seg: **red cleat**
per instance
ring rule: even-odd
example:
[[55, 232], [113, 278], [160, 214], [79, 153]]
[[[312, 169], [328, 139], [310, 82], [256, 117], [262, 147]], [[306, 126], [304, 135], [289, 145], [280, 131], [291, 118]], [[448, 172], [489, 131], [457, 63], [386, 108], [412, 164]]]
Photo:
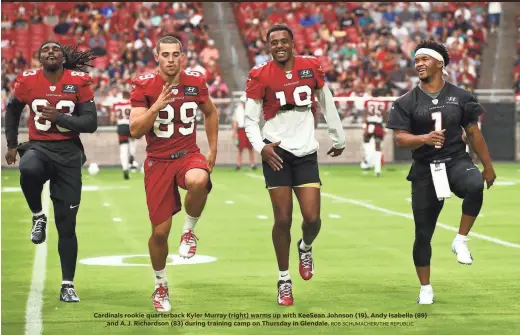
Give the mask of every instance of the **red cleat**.
[[279, 280], [278, 283], [278, 294], [277, 296], [278, 304], [284, 306], [289, 306], [293, 305], [294, 300], [292, 294], [292, 281], [290, 280], [285, 281]]
[[299, 272], [303, 280], [310, 280], [312, 277], [314, 273], [314, 265], [312, 255], [312, 248], [307, 251], [300, 250], [300, 246], [302, 239], [300, 239], [297, 244], [299, 256]]

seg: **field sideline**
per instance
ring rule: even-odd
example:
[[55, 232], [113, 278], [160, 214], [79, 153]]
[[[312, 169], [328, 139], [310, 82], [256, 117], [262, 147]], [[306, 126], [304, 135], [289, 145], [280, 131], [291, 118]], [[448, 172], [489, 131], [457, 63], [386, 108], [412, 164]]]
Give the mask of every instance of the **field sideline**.
[[[433, 241], [432, 280], [437, 302], [431, 306], [420, 306], [415, 303], [419, 289], [411, 256], [414, 232], [410, 204], [410, 185], [405, 179], [410, 165], [391, 165], [384, 167], [382, 177], [378, 179], [354, 166], [322, 166], [322, 230], [314, 245], [316, 275], [307, 283], [298, 276], [295, 242], [301, 237], [299, 208], [295, 207], [293, 218], [291, 264], [295, 305], [286, 309], [276, 305], [277, 268], [271, 240], [272, 212], [261, 171], [235, 171], [231, 168], [217, 167], [212, 177], [214, 187], [203, 215], [197, 226], [199, 264], [181, 264], [175, 256], [169, 261], [177, 264], [167, 267], [173, 313], [184, 313], [173, 318], [146, 317], [154, 312], [150, 298], [153, 291], [153, 273], [149, 264], [147, 243], [150, 231], [141, 173], [132, 174], [130, 181], [124, 181], [119, 169], [102, 169], [97, 177], [84, 173], [84, 188], [78, 221], [79, 261], [75, 283], [81, 300], [80, 304], [63, 304], [58, 299], [61, 280], [56, 231], [53, 221], [51, 201], [48, 242], [36, 248], [29, 240], [30, 215], [19, 185], [19, 171], [12, 169], [2, 170], [2, 334], [142, 334], [266, 334], [337, 333], [406, 334], [514, 334], [520, 327], [520, 214], [517, 210], [520, 191], [520, 164], [497, 164], [497, 185], [485, 192], [482, 215], [477, 221], [469, 245], [475, 261], [472, 266], [459, 266], [450, 248], [460, 216], [461, 199], [453, 197], [445, 203]], [[175, 216], [170, 240], [170, 255], [175, 255], [184, 214]], [[329, 318], [330, 313], [345, 314]]]

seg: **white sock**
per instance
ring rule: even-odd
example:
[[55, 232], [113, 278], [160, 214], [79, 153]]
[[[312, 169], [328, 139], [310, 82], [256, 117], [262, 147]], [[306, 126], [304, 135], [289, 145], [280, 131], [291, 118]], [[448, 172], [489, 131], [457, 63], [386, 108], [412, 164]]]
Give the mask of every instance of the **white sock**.
[[370, 158], [371, 154], [370, 148], [371, 150], [371, 146], [370, 142], [366, 143], [363, 143], [364, 157], [364, 158], [368, 165], [372, 165], [371, 164]]
[[455, 241], [463, 241], [467, 240], [467, 236], [462, 235], [458, 234], [457, 234], [455, 238]]
[[304, 241], [303, 238], [302, 240], [299, 247], [302, 251], [308, 251], [310, 250], [312, 246], [311, 245], [307, 245]]
[[373, 156], [373, 159], [374, 171], [377, 175], [377, 173], [381, 173], [381, 160], [382, 152], [380, 151], [376, 151]]
[[186, 214], [186, 219], [185, 223], [183, 227], [183, 232], [187, 232], [187, 231], [191, 230], [193, 231], [196, 224], [199, 218], [200, 217], [191, 217], [190, 215]]
[[62, 285], [74, 285], [73, 282], [74, 281], [69, 281], [63, 280], [62, 283]]
[[279, 280], [284, 280], [284, 281], [292, 279], [291, 278], [288, 270], [285, 271], [279, 271]]
[[41, 211], [37, 213], [33, 213], [33, 217], [35, 217], [45, 214], [43, 213], [45, 212]]
[[421, 285], [421, 290], [433, 290], [432, 286], [430, 285], [432, 284], [428, 284], [426, 285]]
[[129, 138], [129, 154], [135, 158], [136, 154], [136, 142], [134, 138]]
[[158, 287], [160, 283], [161, 284], [164, 286], [167, 286], [167, 280], [166, 273], [166, 269], [162, 269], [164, 270], [154, 271], [155, 275], [155, 286]]
[[124, 144], [120, 144], [120, 160], [122, 167], [123, 170], [125, 171], [129, 169], [129, 158], [128, 160], [129, 154], [129, 144], [127, 143], [122, 143]]

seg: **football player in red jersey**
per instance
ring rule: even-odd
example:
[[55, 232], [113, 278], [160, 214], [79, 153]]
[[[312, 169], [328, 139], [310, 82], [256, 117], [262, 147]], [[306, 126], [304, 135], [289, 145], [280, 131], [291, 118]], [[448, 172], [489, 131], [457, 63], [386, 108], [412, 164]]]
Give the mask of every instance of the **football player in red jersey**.
[[134, 165], [134, 158], [136, 151], [136, 147], [135, 138], [132, 137], [130, 133], [129, 123], [131, 108], [130, 93], [125, 90], [122, 94], [123, 100], [113, 104], [112, 110], [110, 118], [112, 123], [117, 125], [117, 130], [120, 147], [120, 159], [123, 171], [124, 179], [129, 180], [129, 167]]
[[[278, 305], [293, 305], [292, 283], [289, 273], [289, 251], [291, 239], [290, 230], [292, 222], [293, 202], [292, 194], [293, 190], [299, 202], [303, 220], [302, 226], [303, 236], [296, 244], [299, 257], [299, 271], [302, 278], [307, 281], [313, 276], [314, 268], [311, 245], [318, 234], [321, 226], [320, 211], [320, 182], [317, 158], [318, 143], [315, 137], [314, 109], [313, 103], [316, 96], [326, 121], [333, 146], [327, 153], [333, 157], [339, 156], [345, 148], [345, 134], [331, 93], [324, 81], [325, 75], [317, 59], [313, 57], [293, 55], [294, 43], [292, 31], [285, 25], [274, 25], [266, 34], [273, 60], [256, 66], [251, 70], [246, 83], [246, 116], [245, 127], [247, 135], [255, 150], [262, 155], [264, 177], [270, 196], [274, 213], [274, 225], [272, 231], [272, 238], [279, 267], [278, 294]], [[266, 122], [261, 133], [258, 122], [262, 113]]]
[[[80, 204], [82, 183], [81, 168], [86, 159], [83, 147], [79, 137], [79, 133], [93, 133], [97, 128], [97, 113], [90, 77], [83, 70], [94, 57], [91, 51], [82, 52], [52, 41], [42, 43], [38, 55], [43, 69], [25, 71], [17, 76], [14, 91], [8, 103], [5, 121], [5, 129], [8, 149], [5, 157], [8, 164], [14, 164], [18, 152], [20, 156], [19, 170], [21, 174], [20, 181], [23, 192], [33, 216], [30, 237], [33, 243], [38, 244], [45, 242], [47, 220], [42, 203], [42, 192], [45, 182], [50, 181], [50, 195], [53, 202], [55, 221], [58, 233], [58, 250], [61, 262], [62, 274], [62, 286], [59, 300], [67, 302], [80, 302], [73, 283], [77, 257], [76, 218]], [[21, 114], [25, 104], [30, 106], [29, 133], [29, 141], [18, 145], [18, 130]]]
[[[205, 77], [200, 72], [190, 72], [181, 70], [181, 65], [185, 58], [181, 43], [176, 37], [166, 36], [158, 40], [155, 52], [155, 58], [159, 65], [158, 73], [142, 75], [132, 80], [134, 87], [131, 94], [130, 132], [133, 137], [139, 138], [145, 135], [147, 143], [147, 156], [144, 163], [145, 187], [150, 220], [152, 224], [152, 233], [148, 243], [152, 266], [155, 272], [155, 290], [152, 296], [155, 309], [164, 312], [171, 311], [165, 268], [168, 251], [168, 238], [172, 221], [172, 216], [181, 210], [181, 202], [178, 187], [188, 190], [185, 199], [186, 218], [178, 252], [181, 257], [190, 258], [195, 255], [197, 238], [194, 234], [194, 227], [201, 214], [212, 186], [209, 176], [214, 166], [217, 152], [218, 124], [217, 110], [209, 96]], [[201, 154], [196, 142], [196, 112], [199, 107], [205, 117], [205, 126], [210, 151], [207, 158]]]
[[[365, 158], [369, 166], [374, 168], [374, 173], [378, 178], [381, 172], [382, 158], [381, 143], [384, 137], [384, 124], [387, 118], [390, 102], [381, 100], [376, 97], [365, 101], [365, 109], [363, 119], [365, 125], [365, 129], [363, 137], [364, 144], [363, 145]], [[370, 141], [373, 137], [375, 144], [375, 152], [372, 152], [371, 144]]]

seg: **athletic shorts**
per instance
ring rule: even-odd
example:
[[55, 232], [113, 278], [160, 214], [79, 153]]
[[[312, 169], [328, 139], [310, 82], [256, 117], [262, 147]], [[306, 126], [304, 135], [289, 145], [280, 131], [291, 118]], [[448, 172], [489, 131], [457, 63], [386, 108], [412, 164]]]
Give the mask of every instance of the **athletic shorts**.
[[366, 138], [374, 137], [377, 139], [383, 139], [384, 135], [384, 129], [382, 125], [377, 123], [368, 123], [366, 126], [365, 130], [364, 135]]
[[130, 130], [128, 124], [118, 124], [117, 127], [117, 131], [119, 140], [119, 144], [121, 144], [128, 143], [131, 136]]
[[[203, 169], [209, 173], [205, 156], [199, 153], [188, 153], [181, 157], [171, 160], [157, 160], [147, 157], [144, 163], [144, 172], [145, 176], [144, 181], [149, 217], [152, 224], [157, 225], [167, 220], [181, 210], [182, 206], [178, 186], [186, 190], [185, 179], [185, 174], [192, 169]], [[211, 192], [212, 185], [210, 180], [206, 188]]]
[[[321, 183], [317, 158], [317, 152], [301, 157], [296, 156], [289, 152], [279, 147], [275, 147], [274, 150], [280, 156], [283, 161], [283, 168], [279, 171], [274, 171], [267, 162], [262, 162], [263, 166], [263, 172], [267, 188], [286, 186], [294, 187], [312, 183]], [[271, 143], [270, 141], [264, 140], [265, 143]]]
[[239, 128], [238, 131], [238, 147], [240, 150], [247, 149], [252, 149], [252, 145], [249, 140], [247, 136], [244, 128]]

